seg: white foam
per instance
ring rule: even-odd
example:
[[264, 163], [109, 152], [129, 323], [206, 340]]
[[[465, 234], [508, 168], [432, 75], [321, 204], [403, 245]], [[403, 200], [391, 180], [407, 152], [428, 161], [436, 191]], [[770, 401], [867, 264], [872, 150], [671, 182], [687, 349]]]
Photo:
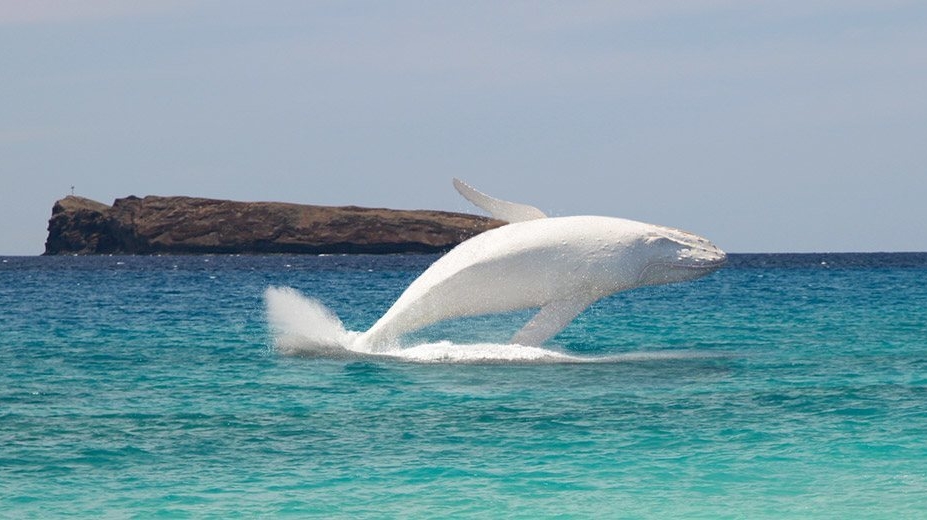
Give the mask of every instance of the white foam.
[[322, 303], [287, 287], [269, 287], [265, 292], [265, 302], [268, 322], [273, 336], [275, 350], [285, 355], [332, 359], [378, 358], [417, 363], [520, 363], [558, 364], [563, 363], [611, 363], [703, 358], [717, 356], [711, 353], [686, 351], [635, 352], [608, 356], [585, 356], [573, 355], [546, 348], [513, 344], [480, 343], [462, 344], [444, 341], [407, 346], [397, 345], [363, 345], [360, 332], [346, 330], [338, 317]]
[[508, 344], [481, 343], [477, 344], [458, 344], [447, 341], [443, 341], [435, 343], [428, 343], [382, 352], [382, 356], [413, 362], [426, 363], [549, 363], [584, 362], [583, 358], [569, 355], [545, 348]]

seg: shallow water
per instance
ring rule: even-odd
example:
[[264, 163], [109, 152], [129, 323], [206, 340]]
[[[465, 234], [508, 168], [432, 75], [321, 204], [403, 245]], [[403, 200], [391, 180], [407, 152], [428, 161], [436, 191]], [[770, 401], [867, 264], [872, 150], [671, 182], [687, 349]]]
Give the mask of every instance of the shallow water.
[[0, 510], [9, 517], [94, 516], [496, 517], [911, 518], [927, 516], [927, 287], [927, 254], [862, 255], [734, 255], [726, 268], [700, 281], [621, 293], [594, 305], [545, 347], [556, 357], [540, 360], [505, 357], [505, 341], [531, 314], [461, 320], [434, 326], [406, 338], [402, 356], [285, 355], [275, 349], [262, 299], [268, 286], [288, 286], [329, 306], [349, 330], [366, 330], [435, 256], [5, 257], [0, 264]]

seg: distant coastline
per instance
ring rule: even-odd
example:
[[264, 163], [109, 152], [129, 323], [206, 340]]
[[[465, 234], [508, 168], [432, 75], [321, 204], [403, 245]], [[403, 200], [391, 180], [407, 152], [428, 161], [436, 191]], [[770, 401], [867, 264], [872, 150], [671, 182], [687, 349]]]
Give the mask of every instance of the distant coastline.
[[97, 254], [252, 254], [275, 253], [312, 254], [366, 254], [433, 253], [447, 250], [470, 237], [503, 224], [499, 221], [475, 215], [425, 210], [400, 210], [351, 206], [337, 207], [270, 202], [243, 202], [190, 197], [132, 196], [116, 199], [111, 206], [89, 199], [71, 195], [55, 202], [49, 224], [44, 255]]

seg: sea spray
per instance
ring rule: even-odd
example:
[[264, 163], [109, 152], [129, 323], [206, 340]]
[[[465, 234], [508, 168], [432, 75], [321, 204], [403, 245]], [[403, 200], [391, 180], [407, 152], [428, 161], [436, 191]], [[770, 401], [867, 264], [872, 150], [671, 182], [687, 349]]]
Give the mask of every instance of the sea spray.
[[273, 334], [275, 347], [281, 354], [336, 358], [350, 357], [357, 353], [350, 349], [358, 333], [346, 330], [341, 321], [334, 313], [319, 301], [305, 296], [294, 289], [287, 287], [268, 287], [264, 293], [268, 324]]

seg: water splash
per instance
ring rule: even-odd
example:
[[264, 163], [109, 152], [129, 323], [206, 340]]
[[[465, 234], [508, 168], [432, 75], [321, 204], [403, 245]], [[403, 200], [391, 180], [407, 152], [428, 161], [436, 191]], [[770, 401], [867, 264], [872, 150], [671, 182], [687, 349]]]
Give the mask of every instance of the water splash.
[[306, 297], [294, 289], [286, 287], [268, 287], [264, 295], [268, 323], [274, 338], [274, 346], [281, 354], [337, 358], [352, 357], [362, 353], [351, 349], [359, 333], [346, 330], [338, 317], [329, 309], [317, 300]]
[[275, 349], [283, 355], [330, 359], [387, 359], [418, 363], [476, 364], [481, 363], [555, 364], [570, 363], [607, 363], [705, 358], [718, 355], [701, 352], [685, 351], [639, 352], [605, 356], [583, 356], [570, 354], [547, 348], [510, 344], [482, 343], [462, 344], [445, 341], [424, 343], [411, 346], [393, 345], [365, 345], [361, 340], [362, 332], [346, 330], [340, 319], [328, 308], [316, 299], [310, 298], [289, 287], [270, 287], [264, 292], [268, 323], [272, 333]]

